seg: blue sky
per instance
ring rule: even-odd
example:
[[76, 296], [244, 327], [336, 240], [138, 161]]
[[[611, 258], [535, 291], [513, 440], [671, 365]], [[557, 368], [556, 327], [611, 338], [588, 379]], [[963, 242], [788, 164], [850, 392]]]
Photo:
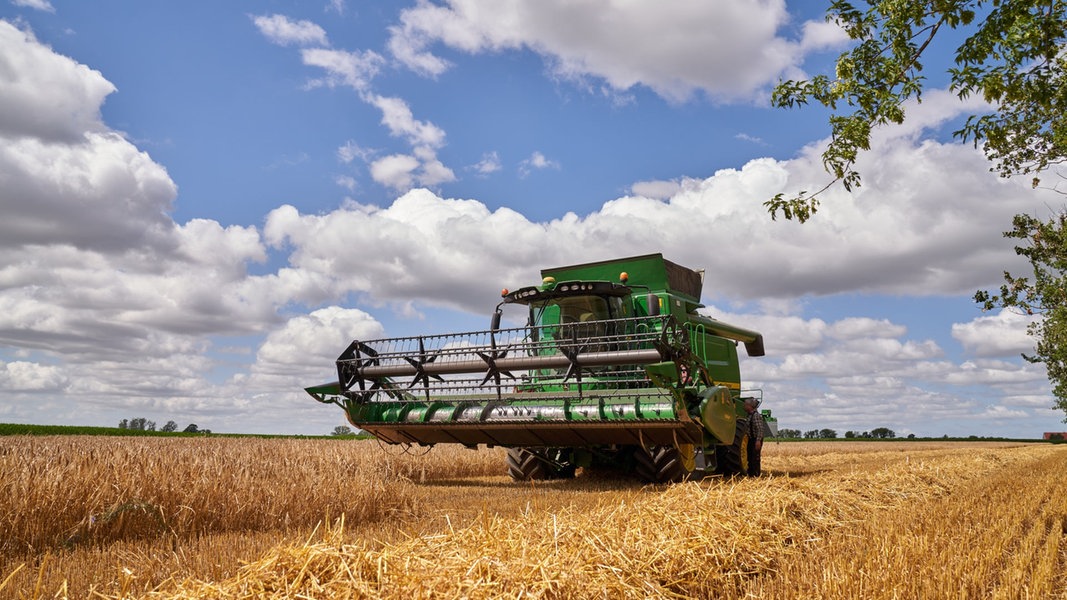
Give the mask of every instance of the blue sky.
[[742, 362], [747, 385], [758, 386], [783, 427], [864, 431], [885, 425], [901, 434], [1034, 436], [1063, 428], [1042, 369], [1018, 358], [1032, 347], [1023, 318], [1009, 313], [981, 313], [970, 299], [976, 289], [997, 286], [1003, 270], [1024, 268], [1001, 235], [1017, 212], [1045, 215], [1063, 203], [1059, 194], [992, 177], [979, 151], [951, 139], [952, 127], [981, 104], [957, 102], [936, 72], [905, 125], [876, 131], [872, 150], [859, 163], [865, 183], [854, 193], [830, 189], [816, 218], [805, 224], [770, 220], [761, 203], [777, 193], [819, 189], [828, 181], [818, 158], [828, 133], [825, 111], [770, 109], [769, 90], [777, 80], [828, 72], [846, 41], [813, 2], [672, 3], [554, 2], [207, 2], [165, 3], [4, 0], [0, 8], [0, 264], [0, 422], [111, 425], [136, 416], [229, 432], [326, 433], [344, 421], [340, 411], [308, 400], [300, 388], [330, 378], [333, 359], [351, 339], [485, 328], [500, 288], [534, 284], [542, 267], [656, 252], [706, 273], [706, 313], [764, 333], [768, 356]]

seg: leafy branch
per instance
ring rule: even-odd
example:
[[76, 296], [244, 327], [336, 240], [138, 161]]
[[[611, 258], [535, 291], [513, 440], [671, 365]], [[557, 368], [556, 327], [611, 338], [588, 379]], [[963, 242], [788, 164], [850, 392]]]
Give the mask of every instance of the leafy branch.
[[[1060, 0], [874, 0], [865, 12], [856, 8], [851, 1], [835, 0], [828, 9], [827, 20], [837, 23], [857, 44], [837, 58], [834, 78], [819, 74], [808, 80], [779, 82], [772, 94], [772, 106], [789, 109], [816, 102], [836, 112], [829, 117], [831, 136], [821, 160], [832, 181], [813, 194], [803, 191], [791, 197], [782, 192], [763, 204], [774, 219], [780, 214], [803, 223], [818, 211], [820, 194], [839, 183], [849, 192], [861, 185], [861, 176], [854, 166], [860, 153], [869, 150], [873, 127], [904, 122], [904, 103], [912, 98], [921, 102], [925, 53], [941, 32], [974, 26], [974, 30], [956, 50], [953, 64], [944, 66], [951, 79], [951, 89], [962, 99], [978, 95], [991, 105], [987, 113], [970, 115], [954, 137], [981, 147], [1000, 177], [1031, 175], [1034, 187], [1039, 185], [1042, 172], [1067, 160], [1067, 55], [1063, 51], [1067, 38], [1067, 3]], [[986, 17], [975, 22], [979, 11]]]

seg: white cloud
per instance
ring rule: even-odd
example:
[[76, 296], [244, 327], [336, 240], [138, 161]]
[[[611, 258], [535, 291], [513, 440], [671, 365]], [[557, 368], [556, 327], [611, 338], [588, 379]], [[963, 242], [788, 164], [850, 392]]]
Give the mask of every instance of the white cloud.
[[434, 124], [417, 120], [404, 100], [394, 97], [386, 97], [374, 94], [365, 94], [364, 99], [382, 111], [382, 124], [388, 128], [391, 135], [405, 139], [413, 146], [412, 154], [395, 154], [375, 160], [369, 164], [373, 180], [400, 193], [405, 192], [416, 186], [432, 186], [456, 180], [455, 173], [438, 159], [435, 149], [444, 145], [445, 133]]
[[[0, 135], [15, 140], [25, 137], [32, 137], [42, 144], [77, 141], [83, 138], [86, 133], [100, 133], [106, 129], [100, 119], [100, 104], [116, 88], [98, 72], [56, 53], [36, 40], [32, 33], [19, 30], [8, 22], [0, 21], [0, 121]], [[32, 77], [23, 76], [24, 73], [34, 73]]]
[[519, 166], [519, 173], [520, 177], [527, 177], [533, 170], [555, 169], [559, 170], [560, 164], [556, 161], [546, 158], [540, 151], [534, 151], [529, 158], [523, 160]]
[[[805, 429], [826, 427], [859, 431], [889, 424], [927, 435], [938, 435], [937, 428], [960, 434], [972, 427], [961, 422], [973, 419], [985, 411], [1000, 411], [992, 401], [1000, 397], [1000, 404], [1036, 410], [1050, 406], [1051, 400], [1043, 369], [1018, 361], [971, 360], [957, 363], [944, 359], [940, 348], [931, 340], [905, 340], [906, 328], [891, 321], [847, 318], [830, 322], [787, 315], [782, 316], [722, 313], [712, 307], [707, 311], [715, 317], [761, 331], [767, 337], [767, 357], [743, 359], [742, 370], [748, 385], [762, 388], [769, 405], [782, 420], [778, 426]], [[1011, 411], [1014, 416], [1032, 416], [1024, 411]]]
[[373, 161], [370, 166], [371, 175], [373, 180], [387, 187], [397, 190], [404, 191], [412, 188], [415, 180], [415, 172], [420, 166], [418, 159], [413, 156], [404, 154], [393, 154]]
[[454, 172], [446, 166], [437, 158], [436, 153], [432, 148], [423, 146], [414, 148], [414, 155], [420, 160], [421, 168], [418, 174], [417, 183], [420, 186], [433, 187], [439, 184], [454, 181], [456, 178]]
[[382, 124], [387, 126], [392, 136], [405, 138], [414, 146], [424, 146], [434, 148], [444, 145], [445, 132], [434, 124], [415, 119], [411, 110], [404, 100], [394, 97], [386, 97], [374, 94], [367, 95], [367, 101], [382, 111]]
[[70, 381], [58, 367], [22, 361], [6, 363], [0, 361], [0, 389], [9, 392], [23, 392], [27, 391], [42, 392], [59, 392], [70, 386]]
[[906, 328], [892, 323], [884, 319], [878, 320], [867, 318], [845, 318], [835, 323], [829, 328], [828, 333], [831, 337], [842, 340], [846, 340], [858, 338], [893, 338], [903, 336], [906, 332]]
[[619, 3], [606, 0], [578, 3], [561, 1], [519, 0], [504, 3], [485, 0], [450, 0], [445, 6], [424, 1], [400, 14], [400, 25], [390, 29], [389, 47], [395, 59], [426, 76], [438, 76], [451, 64], [429, 50], [437, 43], [469, 54], [524, 49], [541, 54], [557, 76], [578, 80], [595, 76], [617, 92], [642, 84], [666, 98], [680, 102], [699, 89], [719, 98], [751, 97], [759, 88], [775, 81], [779, 75], [795, 68], [806, 52], [839, 45], [845, 39], [835, 25], [823, 23], [804, 24], [801, 41], [780, 38], [777, 30], [789, 20], [784, 2], [746, 1], [722, 3]]
[[468, 168], [481, 176], [485, 176], [501, 170], [502, 166], [497, 152], [493, 151], [483, 155], [480, 161]]
[[659, 200], [664, 200], [680, 192], [682, 188], [680, 183], [676, 181], [644, 181], [632, 184], [631, 191], [632, 195]]
[[360, 91], [368, 89], [371, 82], [378, 73], [384, 61], [380, 55], [372, 51], [347, 51], [324, 48], [306, 48], [301, 51], [303, 63], [309, 66], [320, 67], [328, 73], [325, 78], [312, 80], [309, 84], [313, 87], [322, 86], [334, 87], [340, 85], [347, 86]]
[[1046, 376], [1043, 368], [1026, 365], [1020, 368], [1019, 363], [1000, 360], [979, 360], [967, 361], [960, 365], [959, 370], [948, 375], [946, 380], [952, 383], [967, 385], [991, 385], [1006, 386], [1021, 383], [1030, 383], [1044, 380]]
[[338, 160], [346, 164], [350, 163], [357, 158], [367, 161], [374, 153], [374, 151], [362, 147], [354, 141], [349, 140], [345, 144], [338, 148], [337, 153]]
[[1039, 317], [1030, 317], [1007, 309], [1003, 309], [996, 314], [982, 316], [965, 323], [953, 323], [952, 328], [952, 337], [959, 341], [967, 351], [978, 357], [1016, 357], [1023, 353], [1032, 354], [1035, 346], [1033, 338], [1027, 334], [1027, 327]]
[[346, 175], [340, 175], [335, 178], [335, 183], [339, 186], [350, 192], [354, 191], [358, 188], [358, 183], [354, 177]]
[[264, 15], [252, 17], [253, 22], [263, 35], [272, 43], [282, 46], [329, 46], [326, 32], [318, 25], [310, 21], [305, 20], [293, 21], [283, 15], [275, 14], [270, 16]]
[[[113, 252], [146, 244], [167, 245], [172, 224], [165, 214], [176, 194], [176, 188], [164, 169], [116, 133], [83, 133], [82, 139], [63, 142], [25, 136], [6, 138], [0, 148], [0, 172], [5, 183], [0, 192], [0, 210], [6, 215], [0, 222], [0, 247], [10, 248], [30, 244], [62, 243], [82, 248]], [[7, 88], [0, 92], [0, 105], [6, 104]]]
[[850, 42], [848, 36], [842, 28], [835, 23], [822, 20], [817, 21], [808, 21], [802, 24], [802, 36], [800, 44], [800, 51], [804, 53], [840, 47]]
[[[846, 293], [967, 294], [993, 281], [1016, 260], [1000, 234], [1012, 215], [1033, 205], [1043, 194], [1017, 182], [999, 180], [989, 173], [983, 156], [966, 146], [892, 137], [873, 150], [865, 170], [868, 182], [855, 195], [832, 189], [824, 195], [821, 212], [807, 224], [770, 220], [761, 204], [780, 190], [822, 180], [824, 176], [815, 146], [789, 162], [757, 158], [738, 169], [724, 169], [705, 179], [683, 179], [674, 195], [664, 200], [632, 195], [612, 200], [586, 216], [569, 214], [548, 222], [534, 223], [516, 213], [490, 212], [481, 202], [444, 199], [424, 190], [415, 190], [397, 199], [391, 210], [359, 213], [359, 223], [353, 223], [349, 213], [361, 209], [349, 207], [321, 217], [289, 219], [284, 231], [272, 214], [266, 228], [280, 238], [307, 239], [299, 230], [308, 225], [339, 232], [322, 239], [342, 241], [353, 235], [391, 250], [390, 256], [414, 270], [441, 271], [440, 261], [515, 265], [490, 258], [503, 255], [512, 257], [518, 241], [532, 250], [523, 253], [528, 273], [547, 263], [560, 264], [610, 258], [622, 247], [632, 254], [661, 251], [678, 263], [705, 268], [710, 275], [706, 289], [709, 297], [748, 301]], [[417, 290], [387, 285], [365, 290], [382, 299], [398, 299], [410, 294], [456, 306], [498, 287], [498, 281], [457, 288]], [[376, 180], [400, 190], [416, 182], [420, 161], [412, 155], [394, 155], [378, 160], [372, 168]], [[417, 199], [422, 246], [445, 249], [434, 257], [396, 243], [392, 217]], [[343, 253], [342, 248], [300, 241], [294, 268], [326, 263], [326, 258]], [[331, 278], [352, 277], [345, 266], [331, 259]], [[472, 207], [459, 219], [444, 217], [460, 204]], [[542, 154], [529, 165], [552, 165]], [[351, 268], [367, 269], [361, 262]]]
[[[0, 348], [11, 348], [28, 359], [5, 364], [1, 386], [19, 393], [64, 388], [90, 401], [116, 402], [108, 398], [179, 397], [203, 386], [211, 364], [203, 354], [210, 346], [205, 335], [237, 335], [266, 330], [276, 320], [290, 288], [314, 296], [313, 273], [249, 276], [247, 264], [267, 260], [256, 227], [221, 226], [217, 222], [197, 219], [178, 225], [168, 215], [177, 190], [164, 168], [99, 121], [100, 105], [114, 87], [97, 73], [52, 51], [0, 20], [1, 76], [10, 82], [0, 89], [0, 181], [0, 213]], [[32, 359], [40, 354], [55, 365]]]
[[400, 27], [391, 27], [389, 30], [391, 35], [387, 45], [392, 56], [401, 63], [423, 76], [436, 77], [451, 67], [452, 63], [423, 50], [424, 42], [418, 37], [405, 34]]
[[[397, 153], [374, 159], [375, 152], [365, 149], [350, 141], [338, 149], [338, 159], [348, 164], [357, 157], [368, 163], [372, 180], [401, 194], [415, 186], [433, 186], [457, 180], [454, 171], [439, 160], [435, 151], [445, 144], [445, 132], [433, 123], [416, 119], [407, 102], [401, 98], [376, 94], [371, 89], [371, 83], [384, 63], [384, 58], [372, 51], [347, 51], [321, 47], [301, 49], [303, 64], [324, 69], [327, 76], [309, 81], [309, 88], [347, 86], [356, 91], [362, 101], [379, 109], [382, 114], [381, 122], [389, 131], [391, 136], [405, 140], [412, 148], [410, 153]], [[279, 15], [255, 18], [256, 25], [271, 40], [284, 45], [294, 41], [326, 44], [325, 33], [308, 21], [295, 23]], [[344, 186], [348, 186], [355, 181], [351, 177], [338, 181]]]
[[55, 10], [51, 3], [47, 0], [11, 0], [11, 2], [14, 6], [25, 7], [52, 13], [55, 13]]
[[384, 333], [382, 325], [368, 314], [360, 310], [332, 306], [289, 319], [282, 327], [270, 333], [258, 350], [254, 371], [263, 374], [278, 374], [293, 373], [300, 375], [312, 370], [320, 370], [331, 365], [340, 353], [355, 339], [367, 340], [382, 337]]

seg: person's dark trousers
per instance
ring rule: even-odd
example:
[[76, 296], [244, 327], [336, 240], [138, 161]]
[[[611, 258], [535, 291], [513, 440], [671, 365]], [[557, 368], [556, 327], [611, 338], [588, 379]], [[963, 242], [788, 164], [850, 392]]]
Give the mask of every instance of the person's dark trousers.
[[755, 449], [754, 445], [749, 445], [748, 452], [748, 475], [753, 476], [760, 476], [761, 472], [761, 467], [760, 463], [761, 455], [760, 457], [761, 452]]

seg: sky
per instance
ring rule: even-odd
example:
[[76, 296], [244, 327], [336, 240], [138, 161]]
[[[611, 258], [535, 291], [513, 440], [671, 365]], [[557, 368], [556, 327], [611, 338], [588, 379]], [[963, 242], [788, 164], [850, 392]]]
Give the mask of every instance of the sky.
[[[764, 334], [767, 355], [741, 359], [744, 387], [760, 388], [780, 427], [861, 432], [887, 426], [899, 435], [1036, 437], [1065, 429], [1042, 366], [1021, 360], [1033, 347], [1025, 316], [978, 309], [974, 291], [999, 287], [1004, 271], [1027, 272], [1004, 233], [1017, 212], [1045, 218], [1064, 204], [1059, 193], [993, 175], [980, 149], [951, 137], [966, 115], [987, 107], [955, 98], [942, 73], [930, 72], [922, 102], [909, 104], [904, 125], [879, 128], [858, 164], [862, 187], [828, 189], [816, 217], [804, 224], [770, 217], [762, 203], [781, 192], [814, 191], [830, 182], [819, 157], [829, 135], [825, 109], [772, 109], [769, 94], [776, 81], [829, 73], [848, 40], [816, 3], [770, 0], [648, 2], [509, 0], [135, 2], [131, 1], [0, 0], [0, 422], [110, 426], [135, 417], [233, 433], [325, 434], [346, 423], [339, 407], [317, 404], [301, 388], [335, 378], [333, 361], [351, 340], [486, 329], [502, 289], [537, 284], [541, 268], [653, 253], [706, 273], [702, 313]], [[951, 38], [931, 48], [930, 66], [954, 50]]]

